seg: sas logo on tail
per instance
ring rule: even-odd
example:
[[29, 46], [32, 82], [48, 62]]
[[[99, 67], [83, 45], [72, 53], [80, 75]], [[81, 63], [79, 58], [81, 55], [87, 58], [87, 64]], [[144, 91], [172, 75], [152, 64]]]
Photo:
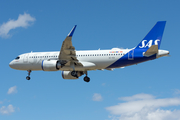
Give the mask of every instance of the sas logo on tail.
[[[152, 46], [153, 40], [149, 40], [148, 44], [147, 42], [146, 44], [147, 40], [143, 40], [142, 42], [142, 46], [139, 46], [139, 48], [146, 48], [148, 46], [150, 48]], [[157, 39], [154, 41], [154, 45], [158, 45], [158, 41], [159, 41], [161, 40]]]

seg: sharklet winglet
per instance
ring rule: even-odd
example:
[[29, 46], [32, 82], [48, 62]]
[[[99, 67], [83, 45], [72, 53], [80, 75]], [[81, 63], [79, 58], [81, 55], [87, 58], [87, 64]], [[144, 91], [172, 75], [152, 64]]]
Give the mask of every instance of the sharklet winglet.
[[75, 25], [68, 35], [68, 37], [72, 37], [77, 25]]

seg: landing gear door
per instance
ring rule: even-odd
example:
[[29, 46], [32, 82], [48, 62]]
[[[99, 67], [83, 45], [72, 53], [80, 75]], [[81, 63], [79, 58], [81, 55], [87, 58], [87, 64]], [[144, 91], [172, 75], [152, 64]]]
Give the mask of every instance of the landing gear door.
[[25, 54], [24, 57], [23, 61], [25, 62], [23, 63], [28, 63], [28, 60], [29, 54]]
[[128, 56], [128, 60], [134, 60], [134, 49], [130, 51], [129, 50]]

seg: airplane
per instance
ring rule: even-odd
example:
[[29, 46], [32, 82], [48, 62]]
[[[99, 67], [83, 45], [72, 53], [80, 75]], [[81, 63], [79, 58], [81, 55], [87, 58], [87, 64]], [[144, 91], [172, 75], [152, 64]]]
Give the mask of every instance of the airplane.
[[77, 79], [81, 76], [85, 74], [84, 81], [89, 83], [90, 79], [88, 76], [88, 71], [95, 70], [112, 70], [116, 68], [124, 68], [124, 67], [156, 59], [164, 56], [168, 56], [169, 55], [169, 51], [165, 50], [159, 50], [165, 26], [166, 22], [167, 21], [158, 21], [154, 26], [144, 38], [136, 47], [129, 49], [111, 48], [113, 49], [107, 50], [94, 50], [76, 51], [75, 47], [72, 44], [72, 37], [74, 32], [76, 28], [76, 25], [74, 26], [63, 42], [60, 51], [52, 52], [33, 52], [22, 54], [17, 57], [9, 63], [9, 66], [14, 69], [19, 70], [24, 70], [28, 71], [28, 75], [25, 79], [30, 80], [30, 73], [33, 71], [43, 70], [44, 71], [62, 71], [62, 75], [63, 79]]

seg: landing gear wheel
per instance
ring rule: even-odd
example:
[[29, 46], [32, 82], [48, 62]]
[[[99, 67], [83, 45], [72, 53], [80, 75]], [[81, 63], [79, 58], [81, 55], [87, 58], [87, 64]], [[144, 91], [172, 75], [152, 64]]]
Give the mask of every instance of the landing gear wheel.
[[25, 78], [28, 80], [30, 80], [30, 77], [28, 76]]
[[89, 82], [90, 80], [90, 78], [86, 76], [85, 75], [84, 80], [85, 82]]
[[28, 70], [28, 76], [25, 78], [28, 80], [30, 80], [30, 76], [31, 70]]
[[77, 77], [77, 72], [76, 71], [72, 71], [71, 74], [73, 77]]

